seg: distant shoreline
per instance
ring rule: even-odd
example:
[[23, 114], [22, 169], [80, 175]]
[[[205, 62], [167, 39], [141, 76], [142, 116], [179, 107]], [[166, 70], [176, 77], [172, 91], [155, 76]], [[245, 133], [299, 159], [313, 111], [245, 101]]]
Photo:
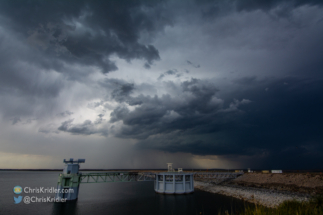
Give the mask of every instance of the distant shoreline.
[[61, 171], [64, 169], [0, 169], [0, 171]]
[[[149, 169], [145, 170], [147, 169], [81, 169], [78, 171], [168, 171], [164, 169], [152, 169], [154, 170]], [[0, 171], [63, 171], [63, 169], [0, 169]]]
[[[151, 171], [153, 172], [158, 171], [167, 171], [167, 169], [80, 169], [80, 171], [146, 171], [144, 172]], [[233, 172], [236, 170], [232, 169], [184, 169], [185, 172]], [[318, 173], [322, 172], [323, 174], [323, 169], [309, 169], [307, 170], [283, 170], [283, 173]], [[62, 169], [0, 169], [0, 171], [63, 171], [63, 167]], [[253, 171], [256, 172], [261, 172], [261, 170], [257, 170], [257, 169]], [[243, 170], [246, 174], [247, 172], [248, 171], [243, 169]]]

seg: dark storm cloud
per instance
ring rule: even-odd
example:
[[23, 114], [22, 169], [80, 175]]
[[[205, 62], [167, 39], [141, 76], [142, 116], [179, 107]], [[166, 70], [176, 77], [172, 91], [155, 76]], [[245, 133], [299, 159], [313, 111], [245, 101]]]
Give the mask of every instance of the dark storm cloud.
[[67, 110], [67, 111], [62, 112], [56, 115], [63, 117], [69, 116], [73, 114], [73, 112]]
[[[96, 70], [92, 68], [99, 68], [103, 74], [117, 70], [117, 66], [109, 59], [113, 55], [123, 59], [129, 62], [134, 59], [141, 59], [145, 61], [145, 67], [148, 68], [155, 61], [160, 59], [158, 50], [152, 45], [139, 42], [140, 33], [145, 32], [152, 37], [165, 26], [171, 23], [170, 16], [165, 16], [161, 2], [124, 1], [14, 1], [0, 1], [0, 8], [0, 85], [0, 95], [4, 96], [3, 100], [2, 109], [8, 116], [29, 115], [33, 113], [33, 108], [38, 105], [53, 105], [51, 100], [58, 96], [64, 88], [70, 86], [75, 80], [81, 82], [88, 82], [87, 77]], [[20, 105], [14, 104], [10, 97], [20, 98]]]
[[227, 12], [231, 10], [243, 11], [247, 11], [260, 10], [266, 11], [270, 10], [274, 8], [279, 8], [277, 15], [282, 16], [286, 16], [293, 8], [302, 6], [307, 5], [323, 5], [322, 1], [318, 0], [242, 0], [244, 1], [238, 0], [221, 1], [211, 0], [201, 0], [196, 1], [196, 3], [202, 6], [201, 11], [204, 18], [218, 16], [219, 14], [223, 14], [223, 12]]
[[162, 80], [165, 76], [166, 75], [162, 74], [156, 79], [158, 80]]
[[234, 1], [236, 6], [238, 10], [245, 10], [247, 11], [260, 9], [263, 10], [269, 10], [275, 7], [280, 6], [285, 6], [284, 10], [285, 9], [287, 9], [286, 5], [290, 8], [296, 7], [304, 5], [323, 5], [322, 1], [318, 0], [270, 0], [261, 0], [257, 1], [251, 0], [241, 1], [237, 0], [239, 1]]
[[198, 64], [196, 65], [192, 63], [192, 62], [187, 60], [187, 63], [193, 67], [196, 68], [200, 68], [200, 65]]
[[100, 124], [104, 121], [103, 116], [104, 118], [104, 114], [99, 114], [97, 119], [95, 120], [94, 124], [98, 125], [99, 124]]
[[[319, 134], [322, 127], [321, 123], [323, 119], [323, 114], [319, 111], [320, 107], [323, 103], [323, 99], [320, 93], [323, 89], [322, 80], [287, 78], [276, 80], [267, 80], [266, 83], [255, 85], [254, 89], [246, 90], [235, 94], [237, 98], [246, 96], [248, 93], [248, 98], [254, 102], [247, 106], [240, 108], [245, 111], [244, 123], [251, 126], [250, 132], [255, 132], [253, 136], [249, 132], [249, 138], [254, 140], [249, 145], [256, 146], [258, 142], [262, 147], [269, 149], [281, 149], [281, 147], [299, 146], [308, 144], [309, 142], [322, 141], [322, 136]], [[264, 92], [264, 86], [267, 86], [270, 90]]]
[[[268, 166], [284, 166], [289, 169], [291, 162], [297, 166], [305, 168], [309, 163], [319, 169], [318, 160], [322, 159], [323, 153], [322, 148], [323, 136], [321, 135], [323, 115], [320, 109], [323, 104], [323, 98], [320, 93], [323, 89], [323, 79], [312, 80], [314, 79], [285, 78], [277, 80], [273, 79], [264, 82], [259, 80], [258, 84], [254, 84], [254, 88], [236, 93], [237, 98], [246, 96], [254, 102], [240, 108], [246, 113], [240, 122], [244, 125], [234, 133], [240, 145], [252, 149], [257, 149], [258, 153], [262, 151], [268, 153], [265, 163]], [[266, 85], [270, 90], [266, 91], [262, 90]]]
[[256, 81], [257, 77], [255, 76], [250, 76], [246, 77], [240, 78], [234, 80], [233, 83], [235, 83], [243, 85], [253, 85]]
[[165, 72], [165, 74], [172, 75], [176, 74], [178, 72], [175, 70], [169, 70]]
[[[171, 152], [183, 152], [198, 155], [215, 155], [230, 159], [248, 157], [267, 168], [299, 165], [318, 167], [323, 156], [322, 120], [323, 65], [322, 52], [322, 19], [319, 12], [323, 2], [316, 0], [226, 1], [175, 1], [0, 1], [0, 80], [1, 116], [8, 117], [9, 123], [17, 127], [30, 119], [35, 119], [40, 113], [48, 119], [52, 112], [53, 119], [60, 120], [58, 124], [52, 120], [41, 125], [38, 131], [45, 134], [58, 133], [69, 133], [75, 135], [113, 135], [120, 138], [137, 140], [137, 149], [150, 149]], [[108, 73], [119, 69], [113, 59], [123, 59], [128, 62], [140, 59], [144, 69], [133, 76], [135, 69], [119, 64], [124, 69], [118, 78], [110, 78]], [[158, 64], [162, 72], [155, 83], [141, 83], [152, 78], [144, 72], [154, 73], [154, 63], [167, 54], [171, 61]], [[185, 73], [183, 65], [200, 72], [198, 77], [183, 81], [176, 79]], [[96, 117], [80, 121], [75, 118], [83, 114], [84, 106], [96, 112]], [[178, 56], [177, 49], [184, 52]], [[77, 99], [71, 100], [74, 95]]]
[[101, 114], [99, 114], [97, 119], [94, 123], [90, 120], [85, 120], [83, 123], [79, 124], [73, 124], [74, 119], [72, 119], [65, 121], [58, 127], [58, 131], [61, 131], [70, 133], [76, 135], [86, 135], [99, 134], [105, 136], [107, 136], [108, 132], [107, 129], [98, 128], [97, 124], [98, 125], [100, 125], [103, 121], [102, 117], [105, 115]]
[[21, 38], [10, 31], [0, 28], [0, 35], [1, 39], [0, 46], [0, 81], [1, 85], [0, 90], [0, 94], [6, 94], [8, 93], [20, 95], [32, 95], [38, 97], [46, 97], [50, 96], [53, 97], [57, 96], [63, 85], [63, 81], [56, 76], [53, 76], [49, 71], [46, 75], [42, 72], [42, 68], [50, 65], [54, 67], [55, 61], [52, 64], [49, 59], [44, 59], [40, 52], [32, 50], [24, 45]]
[[171, 70], [169, 70], [163, 73], [159, 76], [157, 80], [162, 80], [165, 76], [172, 75], [176, 75], [176, 77], [178, 77], [182, 74], [178, 74], [178, 71], [175, 69]]
[[[141, 149], [145, 148], [173, 152], [185, 152], [199, 155], [240, 156], [261, 156], [262, 164], [268, 167], [279, 166], [280, 162], [292, 160], [301, 166], [310, 163], [315, 163], [322, 155], [322, 144], [323, 139], [321, 134], [323, 117], [321, 110], [323, 103], [321, 92], [323, 92], [323, 80], [288, 78], [279, 79], [271, 78], [259, 80], [255, 77], [244, 77], [235, 82], [239, 90], [224, 98], [220, 99], [215, 97], [218, 91], [214, 85], [209, 85], [202, 80], [194, 79], [182, 83], [178, 89], [178, 97], [171, 95], [167, 95], [151, 97], [147, 96], [130, 97], [129, 101], [136, 99], [142, 103], [131, 112], [126, 106], [120, 106], [111, 113], [111, 122], [123, 121], [123, 125], [116, 136], [123, 138], [134, 138], [140, 140], [136, 147]], [[308, 163], [302, 164], [296, 158], [308, 159]], [[290, 167], [289, 163], [285, 165], [280, 164], [280, 166]], [[246, 84], [250, 85], [246, 88], [242, 86]], [[266, 87], [271, 89], [265, 92]]]
[[[205, 119], [209, 116], [216, 115], [222, 108], [222, 101], [214, 96], [219, 90], [211, 83], [197, 79], [190, 79], [192, 80], [182, 82], [180, 86], [173, 86], [175, 91], [172, 95], [168, 94], [153, 97], [141, 95], [134, 97], [129, 96], [126, 103], [131, 106], [141, 104], [132, 111], [131, 111], [124, 105], [117, 108], [111, 114], [111, 122], [122, 121], [124, 125], [119, 133], [115, 135], [125, 138], [146, 138], [152, 135], [165, 133], [169, 133], [175, 130], [190, 131], [198, 130], [201, 132], [210, 132], [211, 128], [207, 128], [208, 124], [214, 120], [205, 123]], [[168, 84], [173, 85], [169, 81]], [[221, 120], [225, 120], [223, 117]]]
[[[119, 79], [105, 79], [105, 80], [100, 82], [100, 85], [110, 93], [111, 90], [111, 96], [109, 96], [105, 99], [112, 99], [117, 101], [118, 102], [123, 102], [129, 99], [130, 94], [134, 92], [135, 87], [134, 83], [129, 83], [123, 80]], [[98, 103], [97, 107], [99, 105]]]
[[115, 123], [113, 122], [119, 121], [119, 120], [124, 118], [129, 112], [129, 109], [127, 107], [123, 106], [118, 106], [110, 115], [111, 119], [110, 117], [110, 122]]
[[69, 121], [64, 121], [60, 127], [58, 127], [58, 130], [72, 133], [73, 134], [81, 134], [90, 135], [95, 133], [89, 128], [92, 124], [93, 123], [89, 120], [83, 121], [85, 122], [79, 125], [72, 125], [73, 120], [67, 120]]
[[[172, 89], [172, 93], [156, 96], [147, 96], [140, 94], [133, 97], [129, 92], [136, 93], [136, 86], [123, 82], [110, 96], [121, 104], [110, 113], [110, 124], [122, 122], [121, 127], [113, 129], [113, 134], [120, 138], [139, 139], [136, 147], [140, 149], [151, 149], [172, 152], [184, 152], [199, 155], [216, 155], [228, 158], [243, 156], [252, 157], [264, 166], [271, 167], [285, 166], [280, 163], [290, 160], [301, 165], [298, 158], [307, 159], [306, 165], [318, 161], [322, 156], [322, 144], [323, 139], [321, 134], [323, 117], [321, 110], [323, 103], [321, 92], [323, 92], [323, 80], [303, 79], [293, 77], [260, 79], [255, 76], [248, 76], [232, 81], [233, 88], [238, 89], [221, 98], [217, 87], [211, 82], [193, 78], [188, 81], [184, 81], [179, 84], [171, 82], [165, 82], [166, 88]], [[72, 125], [71, 121], [62, 122], [59, 130], [76, 134], [87, 135], [104, 131], [95, 127], [91, 121], [86, 121], [82, 124]], [[115, 92], [120, 92], [121, 98], [114, 96]], [[112, 83], [110, 79], [105, 82]], [[291, 167], [287, 163], [286, 168]], [[266, 87], [271, 90], [265, 91]], [[136, 107], [131, 109], [131, 105]]]
[[146, 67], [150, 66], [154, 60], [159, 60], [159, 55], [158, 51], [154, 46], [147, 44], [140, 44], [138, 41], [140, 32], [145, 31], [152, 33], [159, 30], [165, 25], [170, 24], [170, 20], [166, 19], [157, 1], [145, 3], [141, 1], [75, 1], [52, 1], [48, 2], [36, 1], [1, 1], [0, 13], [9, 20], [11, 25], [11, 29], [25, 36], [31, 44], [40, 49], [53, 58], [59, 60], [81, 64], [98, 66], [105, 73], [116, 70], [116, 66], [108, 57], [113, 54], [128, 61], [135, 59], [142, 59], [146, 60]]
[[122, 85], [121, 85], [116, 89], [112, 92], [112, 95], [111, 93], [113, 99], [117, 100], [119, 102], [123, 101], [125, 97], [128, 97], [130, 93], [134, 90], [134, 84], [124, 84]]

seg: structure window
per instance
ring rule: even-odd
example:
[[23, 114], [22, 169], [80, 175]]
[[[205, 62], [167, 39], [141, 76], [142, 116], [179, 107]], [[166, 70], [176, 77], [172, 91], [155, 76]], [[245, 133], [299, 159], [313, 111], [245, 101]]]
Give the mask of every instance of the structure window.
[[175, 181], [183, 181], [183, 176], [181, 175], [175, 175]]
[[163, 175], [158, 175], [158, 181], [163, 181]]
[[168, 181], [173, 181], [173, 175], [165, 175], [165, 180]]
[[70, 178], [65, 178], [65, 181], [64, 186], [69, 186], [70, 184]]

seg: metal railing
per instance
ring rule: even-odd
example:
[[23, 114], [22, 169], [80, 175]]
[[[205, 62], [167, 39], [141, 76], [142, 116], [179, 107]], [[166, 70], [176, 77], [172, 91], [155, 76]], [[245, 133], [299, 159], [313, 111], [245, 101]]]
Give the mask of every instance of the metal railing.
[[[79, 183], [98, 183], [121, 182], [144, 181], [154, 181], [156, 178], [156, 173], [146, 172], [142, 173], [134, 172], [102, 172], [98, 173], [90, 173], [68, 174], [60, 174], [61, 177], [66, 178], [78, 176], [79, 178]], [[193, 174], [196, 179], [208, 178], [212, 179], [220, 178], [218, 179], [224, 178], [222, 179], [226, 178], [229, 179], [238, 177], [238, 176], [243, 174], [243, 172], [235, 173], [222, 172], [204, 173], [195, 172]]]
[[228, 172], [221, 172], [205, 173], [201, 173], [195, 172], [194, 174], [194, 178], [228, 178], [226, 179], [236, 178], [241, 175], [245, 173], [242, 172], [236, 172], [232, 173]]
[[103, 173], [81, 173], [80, 176], [80, 183], [101, 183], [118, 182], [122, 182], [141, 181], [154, 181], [155, 179], [155, 174], [149, 173], [143, 173], [123, 172], [107, 172]]

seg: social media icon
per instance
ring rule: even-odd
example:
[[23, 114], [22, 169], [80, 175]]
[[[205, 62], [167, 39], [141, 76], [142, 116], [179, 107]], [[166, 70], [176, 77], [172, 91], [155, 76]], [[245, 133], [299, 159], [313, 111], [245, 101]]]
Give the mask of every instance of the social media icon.
[[18, 186], [16, 186], [13, 188], [13, 192], [16, 194], [18, 194], [22, 193], [22, 187]]
[[14, 197], [14, 200], [15, 204], [19, 204], [22, 200], [22, 196], [20, 196], [16, 197], [18, 198]]

